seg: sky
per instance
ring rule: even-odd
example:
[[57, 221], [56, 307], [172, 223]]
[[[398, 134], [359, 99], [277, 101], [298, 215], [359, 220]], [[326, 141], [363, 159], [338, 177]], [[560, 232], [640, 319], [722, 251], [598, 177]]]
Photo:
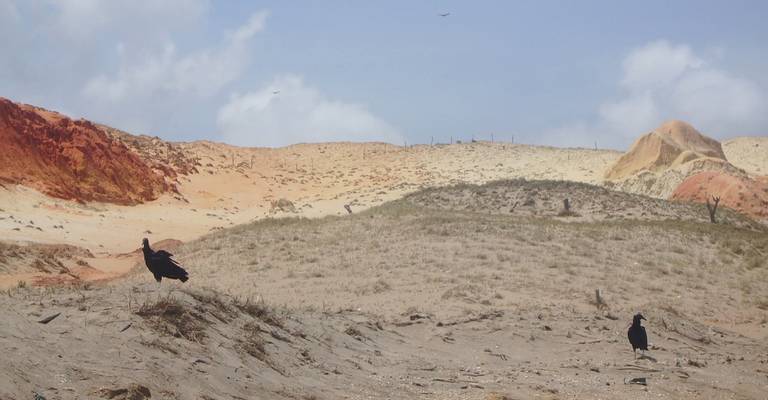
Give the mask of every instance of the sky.
[[247, 146], [281, 146], [302, 142], [349, 141], [384, 141], [400, 145], [475, 139], [534, 144], [625, 149], [638, 137], [669, 119], [682, 119], [709, 136], [720, 139], [749, 135], [768, 135], [768, 2], [762, 1], [476, 1], [274, 1], [142, 0], [126, 1], [72, 0], [0, 0], [0, 96], [103, 123], [135, 134], [146, 134], [176, 141], [206, 139]]

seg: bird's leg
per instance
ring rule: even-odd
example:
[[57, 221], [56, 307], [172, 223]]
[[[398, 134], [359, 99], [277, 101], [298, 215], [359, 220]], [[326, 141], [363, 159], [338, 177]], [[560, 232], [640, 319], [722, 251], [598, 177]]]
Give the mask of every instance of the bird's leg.
[[635, 359], [637, 359], [636, 350], [637, 349], [633, 349], [634, 360]]

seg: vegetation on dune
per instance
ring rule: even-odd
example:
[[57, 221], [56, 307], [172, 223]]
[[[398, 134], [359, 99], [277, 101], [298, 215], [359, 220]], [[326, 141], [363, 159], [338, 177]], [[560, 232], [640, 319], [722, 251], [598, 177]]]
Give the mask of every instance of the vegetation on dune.
[[[350, 216], [314, 219], [298, 218], [266, 219], [216, 232], [183, 246], [180, 255], [201, 276], [214, 276], [224, 267], [239, 279], [217, 285], [238, 293], [278, 298], [292, 306], [316, 307], [310, 298], [323, 299], [325, 306], [342, 308], [362, 304], [387, 315], [381, 303], [395, 303], [405, 308], [418, 305], [407, 300], [419, 287], [429, 287], [428, 293], [419, 297], [420, 306], [436, 313], [466, 313], [543, 298], [570, 303], [573, 298], [588, 299], [596, 288], [604, 288], [613, 302], [631, 306], [642, 292], [653, 292], [661, 302], [672, 302], [685, 293], [691, 306], [704, 311], [699, 299], [720, 297], [728, 307], [755, 306], [760, 300], [754, 295], [766, 290], [766, 269], [759, 256], [768, 252], [765, 227], [735, 213], [723, 212], [718, 224], [710, 224], [704, 206], [672, 203], [571, 182], [514, 180], [425, 190]], [[535, 193], [536, 201], [525, 212], [521, 206], [509, 213], [503, 199], [524, 198]], [[614, 201], [625, 211], [608, 219], [600, 206]], [[557, 217], [566, 194], [578, 216]], [[287, 282], [290, 287], [272, 287], [268, 282]], [[738, 296], [729, 299], [728, 288], [738, 288]], [[298, 295], [285, 297], [285, 289]], [[482, 199], [468, 206], [470, 199]]]

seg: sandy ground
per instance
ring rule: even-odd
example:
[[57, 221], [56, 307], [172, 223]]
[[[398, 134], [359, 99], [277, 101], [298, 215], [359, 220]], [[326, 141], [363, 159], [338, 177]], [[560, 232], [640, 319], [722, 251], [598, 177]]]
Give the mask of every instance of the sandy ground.
[[[285, 398], [467, 398], [471, 399], [564, 398], [666, 398], [761, 399], [768, 388], [768, 244], [764, 227], [722, 209], [718, 226], [707, 223], [704, 206], [674, 203], [572, 183], [602, 184], [603, 171], [620, 156], [620, 152], [479, 143], [402, 148], [383, 144], [332, 144], [298, 145], [280, 149], [246, 149], [202, 142], [182, 145], [200, 160], [199, 173], [180, 177], [179, 192], [133, 208], [104, 204], [80, 204], [53, 199], [24, 187], [0, 187], [0, 319], [0, 351], [0, 399], [32, 398], [35, 391], [48, 399], [114, 398], [208, 399]], [[134, 252], [143, 236], [154, 242], [171, 238], [186, 242], [172, 251], [192, 274], [189, 283], [163, 282], [160, 292]], [[740, 138], [723, 144], [728, 159], [753, 175], [768, 171], [762, 138]], [[627, 325], [636, 311], [645, 312], [651, 344], [650, 358], [635, 360], [625, 339]], [[508, 178], [553, 179], [570, 182], [510, 182], [479, 187], [470, 185]], [[279, 198], [291, 201], [294, 210], [273, 208]], [[608, 307], [595, 305], [594, 289], [600, 289]], [[648, 386], [624, 384], [636, 376], [648, 378]], [[60, 311], [61, 315], [46, 325], [36, 321]], [[563, 214], [563, 198], [570, 200], [573, 213]], [[49, 243], [76, 246], [62, 251]]]
[[[342, 205], [349, 204], [355, 212], [398, 198], [417, 189], [464, 182], [479, 183], [513, 177], [533, 179], [560, 179], [592, 183], [600, 183], [603, 171], [620, 153], [610, 151], [556, 148], [481, 142], [465, 144], [403, 147], [374, 143], [362, 144], [342, 143], [297, 145], [276, 149], [251, 149], [206, 142], [182, 144], [184, 152], [200, 159], [200, 173], [180, 177], [178, 194], [168, 194], [153, 202], [133, 207], [93, 203], [85, 205], [50, 198], [28, 188], [17, 186], [0, 189], [0, 228], [5, 241], [68, 244], [82, 247], [92, 252], [97, 259], [90, 262], [93, 267], [106, 273], [104, 278], [125, 272], [129, 264], [117, 262], [114, 256], [132, 251], [139, 247], [142, 236], [154, 241], [171, 238], [188, 242], [209, 232], [275, 215], [297, 215], [311, 217], [347, 214]], [[294, 211], [276, 211], [270, 204], [278, 199], [288, 199], [295, 207]], [[13, 286], [21, 276], [0, 276], [0, 287]]]
[[[192, 276], [186, 284], [164, 281], [159, 289], [141, 265], [119, 281], [49, 288], [15, 287], [0, 293], [0, 345], [6, 356], [0, 359], [0, 399], [31, 397], [35, 392], [50, 399], [117, 398], [190, 399], [333, 399], [394, 398], [458, 399], [589, 398], [614, 399], [762, 399], [768, 389], [768, 241], [765, 229], [726, 211], [721, 225], [708, 224], [702, 208], [619, 193], [585, 185], [512, 181], [479, 187], [466, 185], [422, 192], [363, 212], [317, 219], [268, 219], [209, 234], [173, 250]], [[647, 358], [635, 359], [625, 336], [632, 314], [643, 311], [651, 345]], [[569, 193], [573, 214], [561, 215], [563, 195]], [[628, 384], [632, 378], [646, 378], [647, 386]], [[58, 312], [62, 314], [47, 324], [37, 322]], [[603, 305], [596, 302], [594, 289], [600, 289]]]
[[[210, 232], [271, 216], [291, 215], [313, 217], [346, 214], [343, 204], [349, 204], [355, 212], [398, 198], [421, 188], [461, 183], [480, 183], [507, 178], [554, 179], [601, 184], [605, 170], [620, 156], [620, 152], [585, 149], [568, 149], [483, 142], [447, 145], [402, 147], [373, 143], [363, 144], [341, 143], [296, 145], [278, 149], [240, 148], [208, 142], [178, 144], [183, 153], [199, 160], [199, 173], [179, 177], [179, 193], [168, 194], [153, 202], [132, 207], [93, 203], [87, 205], [50, 198], [28, 188], [17, 186], [0, 188], [0, 228], [4, 241], [76, 245], [90, 251], [94, 257], [86, 261], [91, 268], [86, 274], [76, 268], [71, 271], [93, 279], [109, 279], [124, 273], [134, 264], [116, 256], [135, 250], [144, 236], [154, 241], [172, 238], [187, 242]], [[759, 152], [760, 146], [768, 147], [768, 139], [747, 137], [730, 140], [723, 145], [726, 155], [736, 165], [753, 173], [768, 171], [768, 152]], [[14, 285], [20, 280], [31, 281], [50, 278], [26, 269], [0, 274], [0, 288]], [[272, 208], [272, 201], [287, 199], [293, 203], [295, 209], [282, 211]]]
[[66, 243], [84, 247], [96, 253], [123, 253], [135, 249], [145, 231], [150, 230], [152, 238], [171, 237], [186, 241], [219, 227], [226, 227], [270, 215], [270, 201], [284, 198], [293, 202], [299, 215], [312, 217], [345, 213], [342, 204], [351, 204], [356, 211], [397, 198], [416, 189], [463, 182], [482, 183], [503, 178], [524, 177], [530, 179], [559, 179], [598, 184], [603, 170], [619, 153], [578, 149], [562, 149], [504, 144], [479, 143], [445, 146], [419, 146], [407, 149], [383, 144], [335, 144], [299, 145], [278, 149], [242, 149], [219, 144], [193, 143], [186, 151], [200, 158], [200, 173], [181, 177], [179, 195], [171, 194], [151, 203], [133, 207], [93, 203], [86, 205], [52, 199], [24, 187], [0, 188], [0, 228], [15, 239], [46, 243]]
[[765, 136], [761, 137], [740, 137], [728, 140], [722, 143], [723, 150], [727, 158], [731, 163], [753, 175], [768, 175], [768, 137]]

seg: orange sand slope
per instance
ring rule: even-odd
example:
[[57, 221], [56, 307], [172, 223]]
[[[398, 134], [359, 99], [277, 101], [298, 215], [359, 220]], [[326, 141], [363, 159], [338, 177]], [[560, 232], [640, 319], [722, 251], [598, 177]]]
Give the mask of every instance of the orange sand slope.
[[681, 200], [699, 202], [706, 202], [707, 198], [714, 196], [720, 197], [722, 204], [742, 213], [763, 219], [768, 218], [768, 177], [753, 179], [725, 174], [713, 171], [707, 171], [689, 177], [679, 186], [671, 196], [671, 200]]

